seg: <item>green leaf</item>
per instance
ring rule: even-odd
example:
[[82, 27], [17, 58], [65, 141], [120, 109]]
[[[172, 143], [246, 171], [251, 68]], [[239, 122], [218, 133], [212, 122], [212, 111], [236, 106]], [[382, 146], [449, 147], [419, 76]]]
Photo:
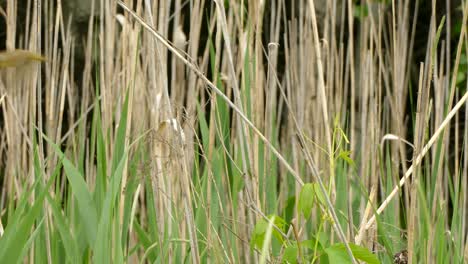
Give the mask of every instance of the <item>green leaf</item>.
[[458, 85], [465, 81], [466, 77], [466, 74], [461, 72], [458, 72], [457, 77], [456, 84]]
[[57, 229], [59, 233], [61, 239], [62, 239], [67, 258], [71, 263], [82, 263], [79, 257], [80, 256], [78, 244], [72, 234], [72, 228], [67, 222], [66, 216], [64, 216], [60, 207], [59, 202], [52, 198], [50, 194], [47, 194], [47, 199], [51, 207], [52, 211], [53, 218], [55, 223], [54, 225]]
[[[30, 233], [36, 220], [39, 218], [43, 208], [43, 203], [46, 196], [57, 175], [58, 170], [55, 170], [54, 173], [46, 183], [45, 186], [42, 186], [43, 176], [39, 161], [37, 149], [37, 145], [34, 145], [34, 168], [36, 180], [33, 185], [29, 190], [25, 190], [21, 195], [19, 204], [14, 214], [14, 221], [8, 221], [8, 224], [3, 235], [0, 239], [0, 263], [19, 263], [29, 248], [33, 239], [38, 234], [39, 224], [31, 235]], [[37, 190], [38, 194], [35, 198], [34, 203], [29, 207], [28, 200], [32, 193], [32, 190]], [[58, 164], [56, 168], [61, 168]]]
[[106, 195], [98, 228], [96, 242], [94, 247], [95, 249], [95, 253], [94, 257], [95, 263], [109, 263], [113, 260], [112, 256], [116, 256], [117, 253], [122, 250], [121, 246], [118, 242], [114, 251], [116, 252], [112, 252], [111, 244], [112, 238], [111, 229], [113, 222], [119, 220], [113, 218], [113, 213], [116, 203], [116, 199], [120, 189], [122, 176], [126, 161], [126, 152], [122, 158], [122, 159], [117, 166], [115, 173], [111, 178], [110, 187]]
[[322, 206], [327, 207], [326, 202], [326, 200], [324, 194], [322, 192], [320, 187], [318, 183], [313, 183], [314, 191], [316, 197], [318, 201]]
[[[321, 259], [321, 263], [341, 263], [345, 264], [348, 263], [352, 263], [352, 262], [343, 243], [337, 243], [325, 249], [325, 253]], [[362, 261], [366, 263], [373, 264], [381, 264], [377, 257], [373, 254], [366, 248], [353, 244], [349, 244], [353, 255], [357, 260]]]
[[368, 10], [367, 5], [355, 5], [353, 9], [353, 13], [354, 17], [359, 18], [364, 18], [368, 16]]
[[351, 159], [350, 154], [351, 156], [351, 151], [347, 151], [341, 150], [338, 156], [338, 158], [341, 158], [342, 159], [351, 166], [354, 166], [355, 164], [353, 159]]
[[323, 253], [323, 244], [321, 240], [320, 242], [320, 239], [315, 238], [317, 237], [312, 236], [312, 238], [308, 240], [301, 241], [300, 243], [301, 247], [306, 248], [313, 250], [317, 250], [317, 253], [318, 251], [320, 255], [322, 251]]
[[76, 199], [82, 223], [83, 223], [87, 239], [89, 245], [93, 245], [95, 241], [97, 231], [98, 221], [97, 212], [90, 192], [82, 174], [79, 171], [65, 156], [58, 146], [53, 143], [48, 137], [44, 136], [46, 140], [54, 149], [56, 153], [62, 161], [63, 166], [66, 175], [71, 187], [73, 195]]
[[100, 111], [99, 103], [96, 99], [95, 103], [96, 107], [94, 121], [95, 128], [96, 148], [96, 180], [94, 192], [94, 195], [97, 207], [97, 211], [102, 210], [101, 206], [102, 206], [104, 200], [105, 192], [107, 185], [107, 165], [106, 144], [103, 133], [102, 129]]
[[296, 197], [294, 196], [290, 196], [292, 197], [289, 197], [286, 203], [286, 205], [283, 211], [284, 211], [283, 214], [285, 221], [289, 223], [293, 219], [296, 202]]
[[286, 248], [283, 255], [283, 263], [284, 263], [297, 264], [298, 250], [297, 244], [294, 243], [294, 244]]
[[112, 235], [111, 230], [112, 224], [117, 224], [118, 219], [114, 219], [115, 215], [113, 213], [116, 206], [117, 197], [120, 192], [120, 188], [123, 174], [126, 165], [127, 157], [125, 133], [126, 133], [128, 108], [128, 91], [126, 97], [123, 107], [120, 120], [114, 147], [114, 153], [109, 188], [107, 189], [97, 230], [97, 234], [94, 247], [95, 248], [94, 257], [95, 263], [109, 263], [122, 255], [121, 250], [122, 252], [121, 244], [116, 242], [117, 246], [112, 249], [112, 239], [121, 234]]
[[[262, 249], [265, 238], [265, 235], [269, 225], [269, 222], [262, 218], [258, 220], [254, 228], [251, 238], [250, 244], [252, 249], [254, 248], [261, 249]], [[282, 234], [278, 231], [279, 228], [283, 233], [286, 225], [286, 224], [285, 220], [278, 216], [274, 215], [269, 215], [268, 217], [270, 220], [273, 216], [274, 217], [274, 221], [273, 236], [281, 243], [285, 242], [284, 241]]]
[[268, 222], [263, 219], [259, 219], [256, 224], [254, 228], [253, 233], [251, 237], [251, 245], [252, 249], [255, 247], [259, 249], [261, 249], [263, 246], [264, 237], [268, 226]]
[[310, 216], [314, 202], [314, 187], [312, 183], [308, 183], [303, 186], [301, 191], [300, 194], [299, 204], [299, 209], [307, 220]]
[[349, 244], [352, 252], [355, 258], [361, 261], [363, 261], [370, 264], [380, 264], [380, 262], [377, 257], [377, 256], [370, 252], [367, 248], [353, 244]]
[[[437, 52], [437, 49], [440, 38], [443, 28], [443, 26], [445, 22], [446, 17], [444, 16], [443, 16], [437, 30], [436, 34], [435, 39], [432, 44], [432, 48], [431, 55], [433, 59], [433, 61], [435, 61], [435, 57]], [[432, 66], [433, 68], [433, 65]]]
[[345, 248], [337, 247], [335, 245], [325, 249], [325, 254], [323, 254], [321, 258], [320, 263], [324, 263], [329, 264], [327, 263], [334, 264], [332, 263], [348, 264], [352, 264], [352, 262]]

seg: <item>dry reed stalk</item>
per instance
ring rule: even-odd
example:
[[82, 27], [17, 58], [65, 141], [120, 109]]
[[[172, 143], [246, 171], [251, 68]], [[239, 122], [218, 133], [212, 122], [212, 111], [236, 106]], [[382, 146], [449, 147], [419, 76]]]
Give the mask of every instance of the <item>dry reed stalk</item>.
[[[414, 160], [414, 164], [419, 164], [425, 155], [439, 137], [453, 117], [460, 109], [468, 99], [468, 93], [465, 94], [448, 114], [444, 120], [439, 126], [436, 131], [425, 146], [422, 148], [421, 152]], [[414, 170], [414, 166], [411, 166], [400, 181], [398, 186], [395, 187], [392, 191], [382, 203], [378, 209], [377, 208], [376, 214], [381, 214], [388, 204], [390, 202], [403, 186], [407, 180], [412, 174]], [[368, 221], [366, 225], [366, 229], [368, 229], [374, 224], [376, 215], [374, 213], [374, 216]]]
[[[155, 207], [158, 236], [151, 250], [166, 243], [164, 236], [182, 238], [180, 246], [169, 245], [166, 261], [173, 262], [177, 253], [190, 258], [193, 263], [202, 262], [204, 256], [214, 262], [224, 261], [256, 263], [248, 243], [257, 217], [268, 219], [269, 210], [279, 213], [294, 190], [298, 197], [304, 182], [319, 182], [323, 193], [330, 193], [327, 210], [334, 216], [335, 232], [327, 222], [324, 232], [329, 232], [333, 244], [338, 234], [342, 241], [353, 241], [375, 247], [376, 233], [365, 233], [375, 220], [375, 215], [369, 220], [372, 204], [385, 193], [374, 193], [389, 184], [379, 170], [385, 165], [376, 160], [383, 132], [395, 133], [399, 139], [406, 137], [405, 110], [401, 102], [406, 102], [415, 31], [416, 17], [410, 25], [409, 10], [410, 1], [392, 2], [392, 20], [388, 30], [384, 16], [374, 16], [368, 3], [369, 16], [354, 18], [354, 1], [327, 1], [323, 19], [316, 17], [312, 1], [232, 1], [225, 8], [223, 0], [210, 3], [203, 1], [125, 1], [146, 23], [132, 13], [116, 14], [118, 0], [100, 0], [99, 21], [90, 15], [83, 70], [74, 61], [77, 44], [71, 24], [62, 17], [60, 1], [28, 0], [28, 13], [24, 38], [17, 35], [15, 1], [9, 0], [7, 12], [7, 49], [43, 50], [48, 62], [37, 68], [31, 68], [32, 79], [20, 80], [16, 69], [1, 69], [9, 73], [0, 83], [0, 90], [4, 127], [1, 131], [0, 157], [5, 161], [5, 173], [15, 176], [4, 179], [0, 204], [4, 209], [8, 195], [24, 193], [22, 182], [33, 173], [31, 154], [33, 134], [39, 130], [63, 146], [69, 157], [81, 166], [91, 189], [96, 184], [95, 147], [90, 143], [87, 125], [91, 123], [89, 114], [97, 102], [100, 106], [106, 143], [106, 160], [112, 160], [115, 134], [125, 91], [129, 88], [130, 102], [125, 146], [137, 134], [153, 129], [158, 140], [151, 141], [151, 164], [148, 169], [152, 186], [140, 183], [132, 197], [126, 197], [125, 187], [131, 179], [126, 167], [122, 181], [119, 220], [123, 219], [124, 200], [132, 199], [131, 222], [144, 226], [148, 224], [150, 207]], [[443, 119], [446, 99], [451, 103], [455, 97], [454, 76], [445, 77], [450, 70], [450, 45], [444, 45], [442, 54], [434, 60], [428, 56], [421, 79], [420, 91], [426, 91], [433, 80], [435, 93], [433, 112], [426, 92], [418, 101], [419, 110], [414, 141], [422, 153], [413, 159], [413, 166], [406, 170], [404, 140], [392, 146], [390, 157], [395, 158], [392, 171], [396, 182], [400, 165], [407, 172], [400, 182], [401, 186], [417, 167], [448, 121]], [[352, 157], [358, 165], [356, 170], [345, 165], [346, 174], [334, 174], [342, 166], [331, 157], [338, 146], [330, 127], [335, 116], [340, 127], [350, 132]], [[246, 187], [236, 194], [238, 205], [232, 204], [234, 194], [224, 188], [232, 184], [224, 174], [218, 179], [211, 159], [221, 158], [235, 162], [242, 155], [242, 168], [233, 162], [235, 172], [244, 176]], [[230, 142], [236, 142], [233, 147], [215, 139], [222, 134], [218, 105], [223, 100], [235, 111]], [[420, 234], [415, 226], [419, 204], [414, 183], [408, 189], [410, 259], [414, 257], [411, 247]], [[209, 105], [209, 145], [204, 147], [197, 135], [197, 101], [203, 106]], [[38, 138], [40, 160], [47, 178], [58, 161], [53, 149]], [[449, 198], [447, 173], [440, 165], [433, 201]], [[204, 161], [207, 178], [206, 189], [201, 193], [194, 180], [195, 154]], [[273, 176], [277, 176], [278, 206], [269, 206], [266, 182]], [[205, 22], [204, 15], [209, 17], [208, 31], [213, 38], [214, 66], [210, 64], [210, 47], [201, 42]], [[333, 207], [343, 205], [336, 197], [347, 197], [347, 223], [340, 226]], [[462, 161], [457, 152], [454, 162], [456, 169], [464, 170], [461, 177], [456, 176], [455, 181], [462, 182], [461, 190], [466, 190], [467, 158]], [[308, 229], [295, 210], [296, 240], [306, 238]], [[130, 224], [125, 253], [139, 243], [134, 227]], [[35, 54], [21, 53], [18, 65], [43, 58]], [[197, 226], [195, 214], [208, 220], [205, 233]], [[402, 187], [396, 187], [378, 210], [378, 215]], [[360, 197], [355, 182], [371, 192], [370, 198]], [[435, 135], [423, 149], [423, 133], [427, 129]], [[340, 195], [335, 180], [345, 184], [350, 193]], [[405, 209], [396, 204], [393, 219], [397, 222]], [[274, 156], [279, 160], [277, 175], [271, 176], [268, 170], [274, 166]], [[53, 219], [46, 204], [47, 221], [45, 230], [50, 230]], [[68, 189], [66, 179], [60, 179], [58, 190], [63, 193]], [[129, 261], [135, 261], [149, 253], [138, 250]], [[435, 221], [438, 203], [432, 202], [431, 221]], [[185, 37], [182, 25], [189, 18], [190, 30]], [[442, 153], [448, 151], [448, 133], [445, 133]], [[47, 254], [51, 260], [51, 241], [47, 231]], [[461, 48], [459, 44], [454, 71], [458, 70]], [[154, 205], [146, 202], [148, 192], [156, 198]], [[180, 11], [190, 2], [190, 17]], [[209, 82], [206, 74], [212, 67], [216, 73]], [[463, 135], [455, 131], [455, 142], [459, 145]], [[27, 258], [32, 261], [37, 253], [34, 246]], [[222, 228], [216, 227], [214, 218], [223, 219]], [[159, 41], [149, 34], [141, 34], [141, 27], [148, 29]], [[355, 235], [354, 224], [361, 221], [361, 229]], [[214, 85], [224, 81], [225, 88], [222, 92]], [[319, 216], [321, 208], [315, 208], [311, 218]], [[290, 191], [291, 175], [295, 178], [294, 189]], [[38, 8], [38, 3], [44, 3], [44, 15]], [[231, 231], [236, 241], [225, 238]], [[99, 86], [100, 96], [95, 95], [95, 84]], [[0, 53], [0, 67], [11, 65], [3, 63]], [[292, 230], [283, 237], [291, 239]], [[73, 78], [82, 74], [80, 83]], [[432, 31], [434, 35], [435, 19], [433, 15]], [[382, 3], [378, 8], [382, 13], [385, 7]], [[466, 193], [461, 200], [467, 205]], [[356, 209], [363, 213], [357, 219]], [[316, 145], [312, 149], [306, 139]], [[223, 205], [223, 198], [232, 202]], [[219, 198], [206, 200], [203, 196]], [[205, 93], [205, 85], [212, 89]], [[289, 115], [282, 115], [283, 107]], [[38, 30], [42, 23], [46, 29]], [[429, 242], [427, 252], [432, 253]], [[451, 94], [443, 93], [450, 88]], [[298, 12], [289, 14], [290, 9]]]
[[[468, 93], [465, 93], [464, 95], [458, 102], [451, 110], [447, 115], [441, 124], [437, 126], [437, 128], [428, 142], [422, 149], [419, 155], [414, 159], [413, 164], [405, 173], [399, 182], [398, 186], [396, 186], [383, 202], [377, 210], [376, 215], [381, 214], [388, 204], [394, 197], [405, 183], [407, 179], [411, 176], [414, 170], [413, 165], [418, 164], [439, 137], [446, 130], [444, 130], [449, 123], [453, 117], [461, 108], [468, 98]], [[455, 65], [454, 69], [458, 69], [460, 62], [460, 56], [463, 45], [464, 40], [466, 33], [466, 27], [462, 28], [462, 29], [457, 47], [457, 53], [454, 65]], [[463, 22], [466, 22], [468, 17], [468, 3], [466, 3], [463, 12]], [[374, 223], [375, 219], [375, 215], [367, 222], [366, 229], [370, 228]], [[452, 76], [452, 81], [454, 81], [457, 71], [453, 71]], [[451, 90], [455, 86], [456, 82], [452, 82]]]

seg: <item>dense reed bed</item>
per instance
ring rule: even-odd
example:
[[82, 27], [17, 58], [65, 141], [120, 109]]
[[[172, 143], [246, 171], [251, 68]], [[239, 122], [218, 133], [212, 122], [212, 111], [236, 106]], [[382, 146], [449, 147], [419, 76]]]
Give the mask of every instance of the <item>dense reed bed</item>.
[[42, 263], [391, 263], [408, 258], [409, 263], [463, 263], [468, 261], [467, 216], [468, 132], [465, 128], [467, 104], [468, 1], [322, 1], [316, 0], [204, 1], [97, 0], [85, 17], [73, 12], [73, 6], [57, 0], [3, 0], [0, 12], [4, 21], [4, 46], [8, 53], [20, 49], [43, 55], [46, 61], [0, 68], [0, 189], [0, 263]]

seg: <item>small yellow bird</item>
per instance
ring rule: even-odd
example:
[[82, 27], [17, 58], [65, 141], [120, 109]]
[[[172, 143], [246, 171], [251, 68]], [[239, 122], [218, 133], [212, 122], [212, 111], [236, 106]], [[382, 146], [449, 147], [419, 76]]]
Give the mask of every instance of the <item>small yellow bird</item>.
[[34, 62], [42, 62], [47, 61], [47, 59], [41, 55], [34, 52], [33, 52], [26, 50], [16, 49], [18, 50], [8, 51], [0, 51], [0, 69], [2, 68], [13, 67], [20, 67], [29, 63]]

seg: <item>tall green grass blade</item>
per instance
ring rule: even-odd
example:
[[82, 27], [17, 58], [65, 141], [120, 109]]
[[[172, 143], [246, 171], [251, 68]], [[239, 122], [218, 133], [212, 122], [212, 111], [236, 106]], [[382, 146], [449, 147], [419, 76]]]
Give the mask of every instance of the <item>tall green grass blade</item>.
[[104, 200], [105, 191], [107, 187], [107, 167], [106, 148], [106, 144], [102, 130], [101, 118], [100, 113], [100, 108], [98, 100], [95, 101], [96, 108], [94, 112], [93, 123], [93, 131], [92, 135], [96, 140], [96, 182], [94, 195], [96, 202], [97, 211], [101, 211]]
[[50, 206], [51, 206], [53, 218], [55, 223], [54, 227], [58, 229], [63, 246], [65, 250], [66, 256], [70, 263], [81, 263], [80, 256], [81, 255], [78, 244], [76, 242], [76, 237], [73, 237], [72, 230], [73, 230], [69, 223], [67, 223], [67, 218], [63, 213], [58, 202], [47, 193], [47, 200]]
[[[36, 237], [40, 236], [40, 233], [44, 231], [43, 225], [44, 223], [45, 218], [43, 216], [38, 222], [35, 228], [31, 234], [30, 233], [27, 240], [24, 244], [24, 247], [22, 247], [22, 250], [18, 258], [18, 261], [24, 258], [27, 253], [28, 250], [36, 239]], [[45, 245], [40, 245], [42, 246], [36, 246], [36, 249], [41, 249], [45, 251], [36, 251], [35, 258], [35, 263], [47, 263], [47, 254], [46, 250]], [[41, 241], [46, 241], [44, 240], [40, 240], [35, 244], [40, 244]]]
[[[118, 213], [113, 214], [115, 207], [117, 195], [119, 193], [122, 176], [126, 161], [126, 154], [124, 154], [123, 158], [117, 167], [114, 175], [111, 176], [110, 189], [107, 191], [99, 224], [97, 231], [96, 242], [94, 247], [95, 251], [94, 259], [95, 263], [113, 263], [113, 258], [111, 246], [111, 242], [113, 241], [113, 236], [111, 232], [113, 224], [113, 220], [118, 222]], [[118, 252], [122, 250], [120, 242], [114, 249]]]
[[[42, 176], [41, 178], [42, 173], [37, 175], [34, 184], [30, 189], [25, 191], [22, 195], [19, 203], [18, 210], [13, 216], [14, 221], [10, 221], [3, 235], [0, 240], [0, 263], [18, 263], [29, 247], [28, 240], [32, 236], [30, 232], [41, 213], [43, 208], [43, 202], [47, 194], [49, 189], [54, 181], [57, 174], [55, 174], [49, 179], [44, 187], [41, 186]], [[29, 208], [27, 200], [32, 193], [32, 189], [38, 191], [39, 193], [31, 207]], [[35, 166], [35, 172], [41, 172], [42, 170], [38, 167], [38, 163], [36, 161]], [[35, 151], [36, 158], [37, 160], [37, 151]]]
[[[105, 198], [97, 230], [97, 234], [94, 246], [95, 250], [93, 260], [94, 258], [95, 263], [110, 263], [116, 261], [116, 263], [123, 262], [123, 256], [120, 237], [122, 232], [113, 235], [118, 237], [113, 248], [112, 242], [115, 238], [112, 234], [112, 228], [115, 224], [120, 225], [119, 215], [118, 210], [114, 213], [118, 199], [117, 199], [120, 189], [124, 168], [125, 170], [127, 159], [127, 154], [125, 150], [126, 138], [125, 139], [127, 124], [128, 102], [128, 92], [124, 103], [122, 111], [114, 147], [113, 165], [112, 166], [109, 187], [106, 191]], [[126, 230], [120, 230], [124, 232]]]
[[98, 221], [97, 213], [95, 205], [90, 192], [82, 174], [79, 171], [72, 163], [72, 162], [65, 157], [64, 153], [60, 150], [58, 146], [53, 143], [48, 137], [44, 136], [46, 140], [53, 148], [61, 160], [69, 183], [72, 189], [73, 195], [75, 198], [78, 206], [78, 210], [80, 214], [80, 219], [83, 224], [88, 244], [89, 245], [94, 245], [95, 240], [97, 231]]

